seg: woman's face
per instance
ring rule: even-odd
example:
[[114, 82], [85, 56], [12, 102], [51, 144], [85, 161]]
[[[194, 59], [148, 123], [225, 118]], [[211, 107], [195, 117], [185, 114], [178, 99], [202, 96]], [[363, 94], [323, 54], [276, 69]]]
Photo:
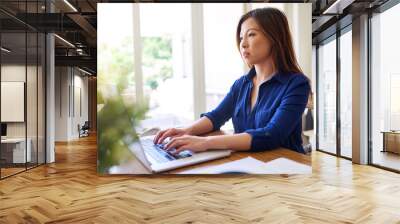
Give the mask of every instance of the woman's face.
[[241, 26], [240, 37], [240, 49], [241, 55], [247, 64], [253, 65], [262, 63], [269, 59], [271, 55], [271, 43], [262, 30], [262, 29], [258, 24], [254, 18], [250, 17], [243, 22]]

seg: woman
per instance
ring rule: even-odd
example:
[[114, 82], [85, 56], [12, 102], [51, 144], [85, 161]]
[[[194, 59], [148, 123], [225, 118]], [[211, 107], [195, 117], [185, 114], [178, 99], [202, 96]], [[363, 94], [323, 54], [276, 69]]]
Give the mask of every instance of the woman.
[[[230, 149], [236, 151], [262, 151], [282, 147], [304, 153], [301, 137], [302, 127], [301, 117], [307, 103], [310, 87], [308, 78], [303, 75], [296, 60], [291, 37], [287, 20], [284, 14], [277, 9], [271, 8], [254, 9], [242, 16], [238, 24], [236, 34], [237, 46], [243, 59], [251, 68], [249, 72], [234, 82], [230, 90], [218, 107], [210, 112], [202, 114], [201, 118], [188, 127], [184, 128], [172, 128], [161, 131], [154, 137], [154, 143], [160, 144], [168, 137], [172, 138], [164, 147], [174, 153], [178, 153], [183, 150], [188, 149], [195, 152], [205, 151], [209, 149]], [[235, 134], [203, 137], [198, 136], [220, 129], [219, 128], [232, 117]]]

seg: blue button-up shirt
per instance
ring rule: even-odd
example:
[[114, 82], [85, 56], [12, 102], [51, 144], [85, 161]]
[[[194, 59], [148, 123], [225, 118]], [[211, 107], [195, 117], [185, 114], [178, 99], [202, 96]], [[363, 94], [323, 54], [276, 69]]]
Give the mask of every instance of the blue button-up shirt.
[[269, 80], [260, 85], [257, 100], [252, 110], [251, 107], [251, 93], [253, 86], [252, 78], [257, 74], [254, 67], [247, 74], [235, 81], [228, 93], [219, 105], [213, 110], [207, 113], [201, 115], [209, 118], [213, 125], [213, 130], [219, 130], [222, 125], [231, 118], [234, 126], [235, 133], [241, 133], [246, 132], [252, 136], [250, 151], [261, 151], [283, 147], [302, 153], [306, 153], [303, 148], [301, 135], [302, 131], [302, 114], [306, 106], [310, 89], [309, 79], [304, 75], [300, 73], [286, 73], [278, 72]]

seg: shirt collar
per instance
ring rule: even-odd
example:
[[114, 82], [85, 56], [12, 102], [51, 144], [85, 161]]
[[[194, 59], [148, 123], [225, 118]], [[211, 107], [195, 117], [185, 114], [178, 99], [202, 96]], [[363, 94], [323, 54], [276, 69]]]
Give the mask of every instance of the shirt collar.
[[[285, 84], [287, 81], [289, 77], [289, 75], [285, 73], [281, 72], [278, 71], [270, 80], [276, 80], [280, 82], [281, 84]], [[246, 81], [250, 81], [251, 82], [253, 77], [256, 75], [255, 67], [253, 66], [248, 72], [245, 77], [246, 79]]]

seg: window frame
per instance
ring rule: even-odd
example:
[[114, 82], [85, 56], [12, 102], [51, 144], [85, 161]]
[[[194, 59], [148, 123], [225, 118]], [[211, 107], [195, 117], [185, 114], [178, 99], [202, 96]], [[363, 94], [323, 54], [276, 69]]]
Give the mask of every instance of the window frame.
[[[192, 26], [191, 33], [191, 42], [192, 58], [193, 90], [193, 116], [194, 120], [198, 119], [203, 112], [207, 110], [206, 93], [206, 85], [205, 87], [206, 79], [204, 57], [204, 36], [203, 3], [195, 4], [191, 3], [191, 22]], [[142, 47], [140, 43], [141, 32], [140, 25], [140, 4], [133, 4], [134, 17], [133, 18], [133, 25], [134, 33], [133, 31], [134, 47], [134, 64], [137, 65], [142, 64]], [[141, 66], [135, 66], [134, 70], [135, 74], [135, 90], [139, 100], [144, 100], [144, 93], [143, 72]], [[241, 3], [244, 13], [251, 9], [250, 3]], [[249, 70], [243, 62], [243, 72]]]
[[[350, 23], [343, 27], [344, 28], [339, 29], [334, 33], [323, 39], [318, 41], [316, 45], [315, 58], [316, 56], [316, 90], [317, 88], [316, 95], [316, 151], [322, 152], [331, 155], [348, 160], [352, 160], [352, 158], [342, 155], [341, 150], [341, 123], [340, 114], [341, 110], [340, 106], [341, 100], [340, 96], [341, 94], [340, 88], [341, 74], [341, 67], [340, 63], [341, 59], [340, 54], [340, 37], [348, 32], [352, 32], [352, 23]], [[320, 117], [318, 109], [319, 107], [319, 97], [321, 93], [318, 91], [320, 83], [319, 64], [320, 57], [319, 52], [320, 45], [328, 43], [332, 41], [336, 41], [336, 76], [336, 121], [336, 152], [334, 153], [328, 151], [320, 148], [319, 139], [319, 130], [320, 132], [319, 121]]]
[[[47, 46], [49, 42], [48, 39], [48, 33], [33, 27], [17, 18], [11, 13], [1, 8], [1, 12], [7, 15], [12, 19], [19, 22], [23, 26], [23, 30], [15, 31], [6, 31], [0, 30], [0, 46], [2, 41], [2, 34], [11, 33], [13, 34], [18, 33], [24, 35], [24, 54], [25, 65], [24, 98], [24, 134], [23, 138], [25, 143], [25, 166], [19, 171], [6, 175], [2, 173], [2, 168], [0, 165], [0, 180], [2, 180], [38, 167], [47, 163], [48, 144], [47, 135], [47, 66], [48, 52]], [[28, 114], [28, 95], [27, 91], [28, 79], [28, 34], [32, 34], [37, 37], [35, 43], [36, 45], [35, 50], [36, 56], [36, 60], [33, 61], [36, 68], [34, 73], [36, 77], [35, 95], [36, 99], [36, 121], [31, 125], [36, 125], [36, 136], [32, 136], [32, 140], [36, 137], [36, 149], [31, 149], [31, 156], [36, 151], [36, 161], [32, 162], [28, 162], [28, 155], [27, 151], [28, 145], [28, 121], [29, 123]], [[43, 110], [44, 116], [40, 117], [38, 112], [39, 110], [39, 65], [43, 65], [41, 73], [43, 85], [42, 100], [42, 104], [41, 106]], [[43, 162], [39, 162], [39, 119], [43, 125], [43, 143], [41, 150], [43, 154], [40, 156]], [[0, 83], [2, 79], [2, 74], [1, 69], [3, 59], [0, 52]], [[36, 0], [32, 3], [36, 3], [36, 13], [39, 13], [38, 3], [43, 1]], [[42, 58], [42, 64], [39, 63], [39, 52], [43, 53]], [[29, 13], [27, 9], [27, 3], [24, 6], [25, 13]], [[41, 44], [42, 49], [39, 48], [39, 40]], [[48, 12], [48, 8], [46, 5], [45, 12]], [[1, 155], [1, 143], [0, 145], [0, 159]], [[29, 167], [27, 163], [31, 163]], [[0, 109], [1, 111], [1, 104]]]
[[368, 60], [367, 77], [368, 88], [367, 105], [368, 109], [367, 112], [368, 126], [367, 130], [368, 148], [367, 157], [368, 165], [379, 168], [385, 170], [397, 173], [400, 173], [400, 170], [399, 170], [382, 165], [374, 163], [373, 160], [373, 144], [372, 121], [372, 96], [373, 92], [372, 85], [372, 52], [373, 54], [372, 45], [373, 38], [372, 31], [373, 29], [372, 24], [372, 20], [376, 15], [381, 14], [390, 9], [400, 4], [400, 0], [388, 0], [388, 1], [376, 8], [368, 11], [368, 21], [367, 19], [368, 26], [367, 37], [368, 41], [367, 46], [368, 44], [367, 62]]

